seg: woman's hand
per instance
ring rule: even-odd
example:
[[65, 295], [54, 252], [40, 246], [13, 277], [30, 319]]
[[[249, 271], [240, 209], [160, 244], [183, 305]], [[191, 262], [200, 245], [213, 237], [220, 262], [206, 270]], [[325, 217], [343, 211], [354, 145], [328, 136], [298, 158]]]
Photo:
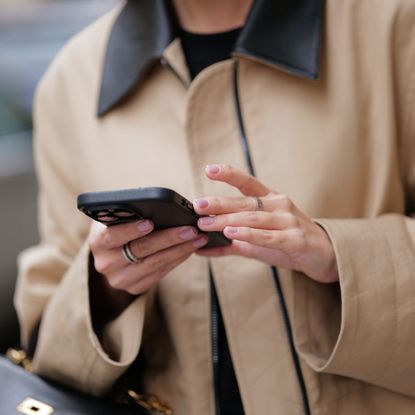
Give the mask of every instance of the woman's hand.
[[269, 264], [302, 272], [314, 280], [324, 283], [328, 283], [338, 281], [338, 272], [334, 250], [328, 236], [324, 230], [298, 209], [288, 197], [271, 190], [254, 177], [226, 165], [211, 165], [206, 167], [206, 173], [209, 179], [224, 182], [238, 189], [245, 196], [235, 197], [207, 197], [196, 199], [193, 206], [199, 215], [207, 215], [198, 221], [199, 228], [204, 231], [220, 231], [233, 241], [232, 245], [226, 247], [207, 249], [199, 251], [199, 255], [210, 256], [237, 255], [257, 259]]
[[[106, 279], [110, 287], [136, 295], [143, 293], [156, 283], [174, 268], [183, 262], [195, 251], [207, 243], [207, 235], [200, 235], [196, 229], [188, 226], [172, 228], [153, 232], [153, 223], [147, 220], [108, 227], [95, 221], [92, 225], [88, 240], [93, 259], [95, 269], [102, 277]], [[136, 263], [129, 263], [123, 255], [123, 246], [128, 243], [133, 255], [138, 259]]]

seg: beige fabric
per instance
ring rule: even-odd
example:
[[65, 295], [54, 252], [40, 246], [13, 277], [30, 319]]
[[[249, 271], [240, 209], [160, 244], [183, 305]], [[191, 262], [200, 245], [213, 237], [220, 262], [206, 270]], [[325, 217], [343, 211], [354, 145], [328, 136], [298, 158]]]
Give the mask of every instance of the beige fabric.
[[[340, 284], [321, 285], [298, 273], [280, 270], [313, 415], [413, 414], [415, 410], [415, 222], [404, 215], [408, 206], [414, 204], [415, 176], [415, 118], [413, 113], [415, 94], [415, 3], [409, 0], [328, 1], [326, 9], [320, 79], [311, 82], [256, 61], [238, 58], [243, 115], [258, 177], [271, 187], [290, 196], [303, 211], [318, 221], [327, 231], [335, 247], [340, 273]], [[142, 350], [149, 366], [144, 374], [146, 389], [166, 399], [178, 414], [214, 414], [209, 320], [208, 261], [194, 256], [167, 276], [152, 293], [141, 297], [105, 329], [105, 344], [100, 344], [92, 330], [89, 311], [87, 276], [88, 251], [85, 241], [90, 222], [74, 207], [79, 192], [145, 186], [170, 186], [187, 197], [231, 193], [228, 187], [204, 179], [203, 170], [207, 163], [226, 163], [245, 169], [232, 92], [231, 60], [208, 67], [187, 87], [166, 67], [158, 66], [139, 89], [113, 111], [99, 120], [95, 115], [105, 43], [117, 11], [112, 12], [74, 38], [59, 55], [41, 82], [36, 99], [36, 156], [40, 182], [41, 244], [21, 254], [16, 303], [25, 343], [37, 320], [43, 315], [34, 369], [93, 394], [104, 394]], [[302, 405], [269, 266], [253, 260], [229, 257], [211, 261], [239, 385], [247, 415], [278, 414], [302, 414]], [[173, 43], [165, 53], [170, 64], [187, 77], [179, 42]], [[108, 356], [109, 347], [120, 357], [115, 360]]]

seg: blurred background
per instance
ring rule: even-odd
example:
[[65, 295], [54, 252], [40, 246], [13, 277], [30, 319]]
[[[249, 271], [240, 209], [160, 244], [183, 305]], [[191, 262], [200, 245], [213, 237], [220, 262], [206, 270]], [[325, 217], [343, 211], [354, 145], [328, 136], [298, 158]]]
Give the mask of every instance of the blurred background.
[[120, 0], [0, 0], [0, 207], [1, 211], [0, 220], [0, 352], [4, 352], [7, 347], [19, 344], [17, 322], [13, 304], [13, 295], [16, 276], [16, 258], [18, 253], [38, 240], [36, 224], [37, 217], [36, 204], [37, 191], [32, 158], [32, 127], [31, 118], [33, 94], [39, 79], [56, 53], [72, 35], [115, 6]]

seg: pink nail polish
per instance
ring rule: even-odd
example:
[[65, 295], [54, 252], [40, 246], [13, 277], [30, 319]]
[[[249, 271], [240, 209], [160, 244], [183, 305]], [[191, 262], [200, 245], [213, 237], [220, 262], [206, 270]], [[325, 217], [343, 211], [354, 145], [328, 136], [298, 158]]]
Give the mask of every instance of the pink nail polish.
[[220, 171], [220, 167], [218, 165], [212, 164], [214, 165], [207, 165], [206, 168], [206, 172], [212, 174], [218, 174]]
[[198, 208], [204, 208], [208, 207], [209, 204], [207, 200], [202, 198], [198, 199], [195, 199], [194, 201]]
[[203, 246], [208, 242], [208, 238], [205, 236], [203, 236], [195, 240], [192, 244], [194, 247], [199, 248]]
[[229, 233], [234, 234], [238, 233], [238, 229], [237, 227], [227, 226], [225, 229], [226, 232]]
[[216, 220], [212, 217], [207, 216], [199, 219], [199, 224], [203, 226], [210, 225], [212, 225], [215, 221]]
[[197, 234], [196, 230], [192, 228], [188, 229], [186, 229], [180, 232], [179, 235], [181, 239], [185, 240], [189, 240], [194, 238]]
[[152, 228], [152, 224], [149, 220], [146, 220], [138, 222], [138, 229], [143, 232], [150, 230]]

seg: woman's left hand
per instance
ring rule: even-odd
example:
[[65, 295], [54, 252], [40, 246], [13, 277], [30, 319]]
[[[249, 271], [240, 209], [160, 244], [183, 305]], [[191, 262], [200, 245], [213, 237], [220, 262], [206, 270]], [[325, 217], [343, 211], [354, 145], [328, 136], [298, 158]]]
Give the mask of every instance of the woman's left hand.
[[226, 165], [208, 165], [205, 171], [209, 179], [226, 183], [238, 189], [244, 195], [235, 197], [207, 197], [196, 199], [194, 203], [194, 208], [198, 214], [205, 216], [198, 221], [199, 228], [204, 231], [219, 231], [234, 242], [230, 246], [200, 250], [196, 253], [205, 256], [239, 255], [250, 258], [254, 258], [269, 264], [302, 272], [309, 277], [319, 282], [328, 283], [339, 281], [336, 259], [333, 247], [327, 233], [311, 219], [301, 212], [288, 197], [271, 190], [254, 177]]

